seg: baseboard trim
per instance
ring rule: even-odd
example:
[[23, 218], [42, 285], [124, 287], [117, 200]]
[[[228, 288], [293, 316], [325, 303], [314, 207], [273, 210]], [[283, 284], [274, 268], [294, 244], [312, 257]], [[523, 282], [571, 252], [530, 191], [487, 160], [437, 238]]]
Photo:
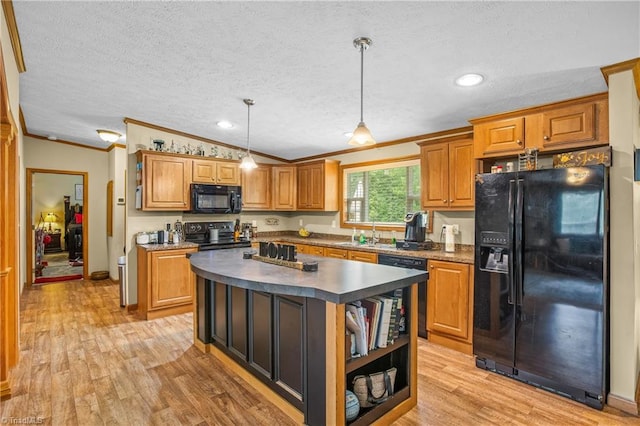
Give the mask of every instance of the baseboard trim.
[[618, 409], [629, 414], [637, 416], [639, 415], [638, 406], [638, 402], [610, 393], [609, 392], [607, 400], [607, 405], [614, 408]]

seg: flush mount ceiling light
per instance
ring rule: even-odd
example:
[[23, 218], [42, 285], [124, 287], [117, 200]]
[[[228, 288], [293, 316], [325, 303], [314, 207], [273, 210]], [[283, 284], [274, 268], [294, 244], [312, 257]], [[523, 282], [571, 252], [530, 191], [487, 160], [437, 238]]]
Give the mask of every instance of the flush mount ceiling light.
[[255, 104], [255, 101], [250, 99], [244, 99], [243, 101], [247, 106], [248, 115], [247, 122], [247, 156], [243, 157], [241, 163], [239, 167], [242, 169], [253, 169], [258, 167], [255, 161], [252, 157], [250, 151], [250, 107]]
[[98, 129], [97, 132], [99, 136], [103, 141], [112, 143], [117, 141], [122, 135], [123, 134], [113, 131], [101, 129]]
[[360, 50], [361, 58], [361, 64], [360, 87], [361, 91], [360, 102], [360, 106], [361, 112], [360, 117], [360, 121], [353, 133], [353, 135], [348, 142], [349, 145], [359, 146], [372, 145], [376, 143], [369, 130], [366, 126], [363, 119], [363, 84], [364, 62], [364, 52], [372, 43], [371, 39], [364, 37], [359, 37], [354, 40], [353, 43], [356, 48]]
[[224, 121], [219, 121], [215, 124], [219, 127], [225, 129], [233, 128], [233, 124], [228, 121], [222, 120]]
[[474, 86], [480, 84], [485, 79], [482, 75], [474, 73], [469, 73], [461, 76], [456, 79], [455, 82], [458, 86], [467, 87]]

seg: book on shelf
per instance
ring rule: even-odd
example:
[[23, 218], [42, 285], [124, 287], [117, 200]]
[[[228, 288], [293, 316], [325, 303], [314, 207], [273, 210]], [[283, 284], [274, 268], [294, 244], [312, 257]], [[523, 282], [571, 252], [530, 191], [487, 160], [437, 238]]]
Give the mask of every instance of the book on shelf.
[[[368, 354], [367, 338], [366, 337], [367, 328], [364, 316], [364, 310], [362, 307], [355, 304], [346, 304], [346, 315], [347, 317], [346, 321], [347, 325], [353, 327], [353, 333], [354, 331], [356, 352], [362, 356], [364, 356]], [[350, 316], [353, 321], [348, 320]]]
[[380, 302], [382, 304], [380, 317], [378, 323], [378, 331], [377, 335], [376, 346], [382, 348], [387, 347], [389, 332], [391, 327], [390, 322], [391, 313], [393, 302], [393, 298], [388, 297], [384, 296], [377, 296], [377, 298]]
[[367, 298], [346, 305], [345, 322], [347, 330], [352, 333], [355, 347], [356, 356], [367, 356], [368, 352], [377, 348], [384, 348], [393, 343], [399, 336], [399, 330], [402, 306], [403, 289], [401, 288], [386, 294]]

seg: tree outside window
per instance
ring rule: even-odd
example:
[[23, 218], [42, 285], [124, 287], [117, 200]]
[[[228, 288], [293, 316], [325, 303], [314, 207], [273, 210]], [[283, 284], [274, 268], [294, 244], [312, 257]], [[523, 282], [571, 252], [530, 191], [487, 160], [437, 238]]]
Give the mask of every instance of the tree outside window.
[[350, 224], [368, 224], [373, 222], [377, 224], [404, 225], [403, 219], [406, 213], [421, 210], [420, 189], [420, 161], [416, 159], [359, 167], [345, 168], [343, 173], [344, 221]]

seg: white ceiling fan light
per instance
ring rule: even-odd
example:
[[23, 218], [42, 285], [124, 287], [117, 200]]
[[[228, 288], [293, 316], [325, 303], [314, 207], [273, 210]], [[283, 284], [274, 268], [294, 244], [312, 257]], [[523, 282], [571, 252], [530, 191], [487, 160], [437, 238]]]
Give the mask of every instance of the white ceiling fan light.
[[97, 132], [100, 138], [105, 142], [113, 143], [116, 142], [123, 135], [119, 133], [114, 131], [102, 129], [98, 129]]
[[467, 73], [455, 79], [455, 84], [462, 87], [471, 87], [476, 86], [480, 84], [484, 81], [484, 76], [480, 74], [476, 73]]

